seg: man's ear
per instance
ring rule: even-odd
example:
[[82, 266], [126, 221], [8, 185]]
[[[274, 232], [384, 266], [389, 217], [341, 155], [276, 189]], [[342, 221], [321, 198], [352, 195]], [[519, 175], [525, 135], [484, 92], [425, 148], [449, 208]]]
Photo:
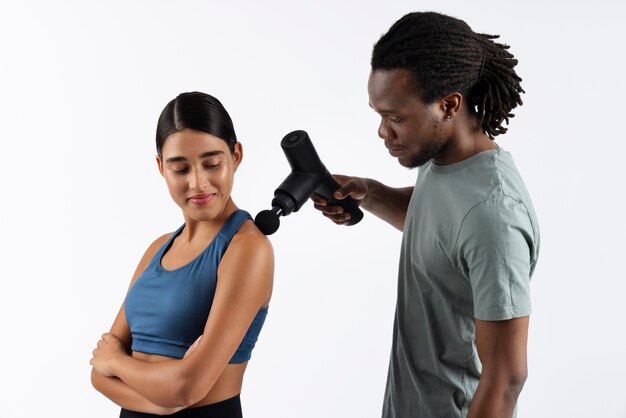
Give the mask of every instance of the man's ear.
[[462, 94], [458, 92], [455, 92], [441, 98], [440, 108], [443, 113], [444, 118], [448, 118], [453, 119], [461, 110], [463, 102], [463, 98]]

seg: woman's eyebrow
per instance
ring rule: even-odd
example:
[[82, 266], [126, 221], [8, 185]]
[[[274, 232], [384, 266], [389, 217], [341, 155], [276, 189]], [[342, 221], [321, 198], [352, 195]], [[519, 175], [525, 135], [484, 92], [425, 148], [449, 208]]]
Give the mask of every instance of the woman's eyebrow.
[[[213, 156], [215, 155], [224, 154], [224, 152], [220, 150], [215, 150], [217, 151], [211, 151], [205, 152], [199, 155], [200, 160], [201, 159]], [[182, 156], [174, 156], [176, 157], [171, 157], [165, 160], [166, 163], [183, 162], [187, 161], [188, 160], [186, 157]]]
[[224, 152], [220, 150], [215, 150], [217, 151], [209, 151], [201, 154], [199, 157], [201, 159], [213, 156], [215, 155], [224, 154]]

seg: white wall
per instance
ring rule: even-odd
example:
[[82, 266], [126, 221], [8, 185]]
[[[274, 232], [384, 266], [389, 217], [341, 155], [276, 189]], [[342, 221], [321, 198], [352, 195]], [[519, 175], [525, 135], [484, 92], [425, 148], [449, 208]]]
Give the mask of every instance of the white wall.
[[[263, 1], [106, 1], [0, 1], [0, 292], [1, 366], [0, 418], [48, 416], [113, 417], [119, 409], [90, 387], [88, 360], [99, 335], [108, 329], [123, 298], [132, 272], [145, 248], [155, 237], [178, 226], [182, 219], [155, 168], [153, 139], [158, 113], [180, 91], [200, 90], [216, 95], [230, 112], [246, 153], [233, 197], [254, 215], [269, 206], [273, 191], [289, 171], [279, 146], [280, 138], [293, 129], [307, 129], [330, 171], [373, 177], [395, 186], [412, 184], [417, 172], [404, 169], [387, 154], [376, 134], [378, 119], [367, 103], [366, 83], [372, 44], [402, 15], [412, 10], [436, 10], [465, 19], [476, 31], [500, 34], [520, 61], [518, 69], [527, 92], [507, 135], [497, 141], [512, 153], [532, 195], [542, 228], [542, 254], [532, 285], [534, 307], [529, 345], [530, 376], [520, 400], [519, 417], [626, 417], [624, 312], [626, 237], [623, 164], [622, 101], [625, 95], [623, 48], [625, 4], [619, 1], [431, 1]], [[400, 233], [369, 215], [356, 227], [335, 227], [309, 206], [282, 221], [281, 229], [271, 238], [277, 258], [275, 289], [270, 314], [246, 376], [242, 403], [247, 417], [379, 417], [391, 339]]]

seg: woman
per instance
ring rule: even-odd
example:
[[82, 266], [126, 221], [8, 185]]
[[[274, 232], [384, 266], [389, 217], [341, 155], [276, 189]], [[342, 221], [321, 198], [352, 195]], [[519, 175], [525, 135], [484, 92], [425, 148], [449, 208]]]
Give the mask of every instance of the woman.
[[219, 101], [210, 95], [194, 92], [180, 94], [166, 106], [159, 118], [156, 137], [158, 169], [165, 180], [172, 198], [182, 210], [184, 223], [176, 232], [161, 236], [147, 249], [133, 276], [128, 293], [109, 333], [103, 335], [91, 358], [93, 387], [123, 408], [119, 417], [147, 417], [153, 414], [192, 417], [233, 418], [242, 416], [239, 395], [246, 366], [265, 318], [272, 291], [273, 273], [273, 253], [269, 241], [255, 226], [248, 213], [238, 209], [231, 197], [234, 175], [242, 159], [242, 145], [237, 141], [231, 119]]

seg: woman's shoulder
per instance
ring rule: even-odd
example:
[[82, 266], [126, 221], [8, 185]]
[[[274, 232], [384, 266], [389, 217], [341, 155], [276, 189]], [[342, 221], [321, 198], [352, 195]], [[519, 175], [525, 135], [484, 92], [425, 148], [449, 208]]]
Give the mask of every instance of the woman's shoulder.
[[164, 234], [155, 239], [150, 245], [146, 251], [146, 253], [150, 252], [153, 255], [163, 246], [172, 235], [175, 232], [170, 232], [165, 234]]
[[248, 256], [252, 253], [258, 256], [273, 258], [273, 250], [269, 240], [256, 226], [252, 220], [245, 220], [233, 237], [228, 247], [231, 253], [236, 253], [242, 256]]
[[140, 266], [147, 266], [152, 258], [155, 256], [158, 251], [167, 241], [171, 237], [174, 232], [170, 232], [160, 236], [153, 241], [148, 247], [145, 252], [140, 262]]
[[143, 255], [139, 262], [131, 281], [131, 286], [134, 281], [138, 278], [140, 274], [144, 272], [157, 252], [167, 241], [171, 236], [174, 233], [173, 232], [162, 235], [152, 242], [146, 250]]
[[233, 237], [218, 267], [222, 282], [225, 282], [224, 278], [230, 277], [235, 280], [226, 280], [226, 282], [235, 283], [239, 286], [244, 286], [248, 289], [255, 289], [262, 294], [267, 296], [265, 304], [269, 303], [273, 279], [274, 263], [274, 255], [272, 246], [269, 240], [256, 226], [251, 220], [246, 220], [240, 227]]
[[269, 240], [257, 227], [251, 219], [246, 221], [242, 224], [237, 232], [233, 237], [231, 244], [241, 245], [245, 247], [250, 246], [259, 249], [255, 247], [266, 247], [271, 248], [271, 244]]

